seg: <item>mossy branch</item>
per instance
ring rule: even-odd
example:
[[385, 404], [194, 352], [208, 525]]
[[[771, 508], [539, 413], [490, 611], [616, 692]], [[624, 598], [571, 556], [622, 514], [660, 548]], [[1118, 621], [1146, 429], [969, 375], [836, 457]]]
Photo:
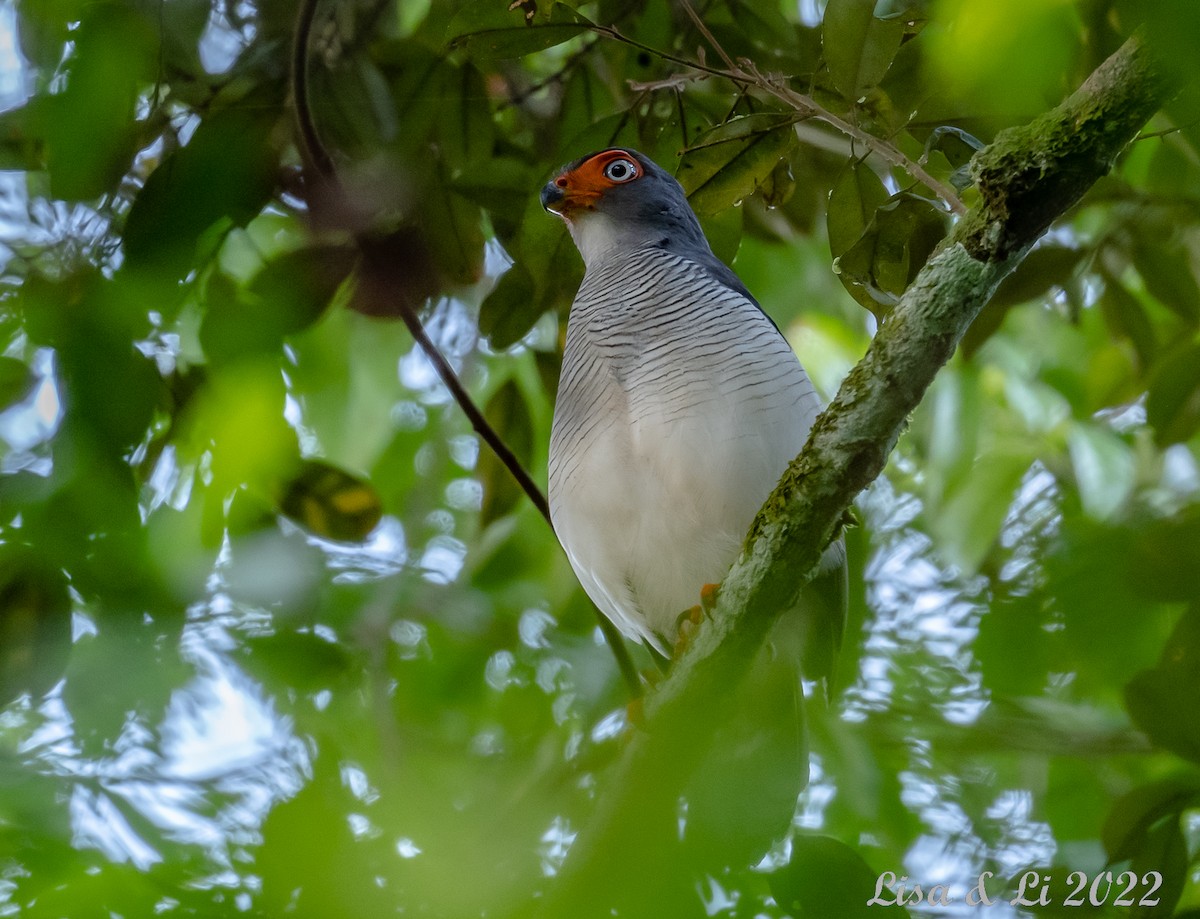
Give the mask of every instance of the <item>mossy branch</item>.
[[716, 606], [666, 680], [644, 700], [646, 730], [635, 737], [606, 781], [594, 813], [579, 835], [546, 901], [542, 916], [583, 915], [653, 915], [660, 892], [685, 889], [688, 879], [671, 879], [672, 859], [662, 847], [677, 840], [677, 801], [684, 782], [706, 754], [717, 719], [713, 715], [741, 680], [780, 612], [791, 607], [856, 495], [879, 475], [908, 418], [983, 306], [1046, 229], [1110, 169], [1116, 157], [1168, 98], [1176, 85], [1137, 36], [1127, 41], [1065, 102], [1027, 125], [1004, 131], [971, 162], [981, 200], [958, 224], [911, 285], [833, 401], [817, 421], [802, 453], [794, 460], [755, 521], [742, 554], [725, 579]]

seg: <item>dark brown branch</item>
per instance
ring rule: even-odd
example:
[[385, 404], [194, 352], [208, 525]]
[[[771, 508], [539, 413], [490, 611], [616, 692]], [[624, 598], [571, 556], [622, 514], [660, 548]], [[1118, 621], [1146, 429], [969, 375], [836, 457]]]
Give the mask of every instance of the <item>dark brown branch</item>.
[[[336, 207], [347, 199], [340, 184], [332, 157], [320, 138], [312, 112], [307, 75], [310, 40], [319, 0], [302, 0], [297, 15], [291, 58], [291, 85], [297, 138], [306, 176], [313, 182], [309, 198], [311, 207], [314, 202]], [[445, 357], [428, 336], [415, 310], [404, 296], [394, 298], [402, 320], [477, 433], [509, 471], [551, 528], [553, 527], [546, 498], [532, 478], [476, 405]], [[596, 609], [597, 620], [632, 697], [641, 696], [641, 680], [620, 634], [614, 625]]]
[[669, 675], [645, 701], [646, 731], [635, 738], [609, 777], [592, 815], [583, 827], [540, 913], [545, 917], [610, 915], [614, 906], [625, 916], [656, 914], [643, 908], [649, 897], [673, 884], [687, 895], [688, 884], [668, 851], [678, 838], [676, 803], [686, 780], [709, 752], [723, 701], [733, 695], [781, 611], [791, 608], [854, 497], [880, 473], [907, 420], [981, 308], [1051, 223], [1075, 204], [1091, 184], [1107, 173], [1116, 157], [1169, 96], [1175, 86], [1136, 36], [1110, 57], [1070, 99], [1026, 126], [1005, 131], [971, 163], [982, 198], [920, 272], [859, 363], [848, 376], [831, 406], [818, 418], [809, 439], [754, 522], [743, 553], [723, 583], [715, 607]]
[[312, 113], [307, 75], [307, 68], [312, 29], [320, 0], [302, 0], [298, 12], [292, 48], [290, 76], [297, 140], [306, 175], [314, 177], [321, 183], [336, 186], [338, 182], [332, 159], [318, 135]]

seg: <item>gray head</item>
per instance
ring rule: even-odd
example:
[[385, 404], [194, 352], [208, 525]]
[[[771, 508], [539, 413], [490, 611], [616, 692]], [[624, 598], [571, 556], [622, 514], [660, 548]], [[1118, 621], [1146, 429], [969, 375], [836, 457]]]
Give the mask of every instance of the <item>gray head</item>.
[[563, 218], [589, 270], [599, 266], [606, 257], [651, 246], [664, 249], [694, 261], [719, 282], [742, 293], [749, 301], [756, 302], [732, 270], [714, 255], [679, 183], [668, 173], [639, 152], [625, 148], [612, 148], [585, 156], [569, 164], [541, 190], [541, 202], [547, 210]]
[[705, 262], [713, 257], [698, 221], [679, 183], [668, 173], [642, 154], [626, 148], [611, 148], [579, 158], [565, 167], [541, 191], [541, 201], [544, 207], [564, 219], [585, 262], [590, 269], [616, 247], [627, 250], [653, 244]]

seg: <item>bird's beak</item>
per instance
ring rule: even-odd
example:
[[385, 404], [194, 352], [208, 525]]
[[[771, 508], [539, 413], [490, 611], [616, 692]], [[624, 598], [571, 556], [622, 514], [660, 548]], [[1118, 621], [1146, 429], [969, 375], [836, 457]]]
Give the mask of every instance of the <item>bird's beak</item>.
[[552, 180], [543, 187], [540, 194], [541, 204], [545, 210], [561, 215], [566, 199], [565, 189]]
[[546, 210], [568, 220], [581, 211], [594, 209], [595, 203], [601, 196], [601, 189], [591, 187], [574, 173], [567, 173], [554, 178], [543, 187], [540, 196], [541, 203]]

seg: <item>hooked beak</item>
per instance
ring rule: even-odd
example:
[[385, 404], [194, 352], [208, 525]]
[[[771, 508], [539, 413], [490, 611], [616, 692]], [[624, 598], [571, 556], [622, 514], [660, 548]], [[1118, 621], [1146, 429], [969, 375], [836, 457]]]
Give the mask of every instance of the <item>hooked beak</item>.
[[580, 211], [594, 209], [594, 203], [600, 196], [599, 190], [582, 187], [570, 174], [559, 176], [547, 183], [541, 190], [540, 199], [544, 209], [568, 220]]
[[553, 179], [543, 187], [540, 194], [541, 203], [544, 209], [552, 213], [561, 214], [566, 198], [565, 189], [558, 186]]

